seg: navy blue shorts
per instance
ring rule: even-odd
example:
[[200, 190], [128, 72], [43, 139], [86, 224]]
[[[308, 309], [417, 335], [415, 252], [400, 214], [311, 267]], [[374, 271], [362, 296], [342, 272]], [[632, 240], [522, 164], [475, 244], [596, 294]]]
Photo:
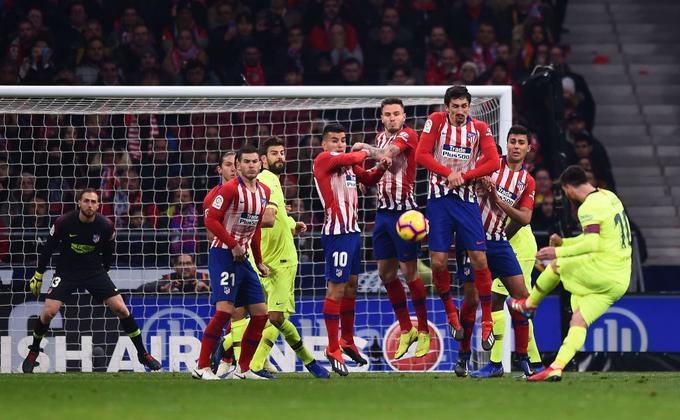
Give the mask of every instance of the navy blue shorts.
[[436, 198], [429, 198], [427, 206], [427, 217], [429, 221], [430, 229], [428, 236], [428, 244], [430, 251], [441, 252], [448, 252], [453, 241], [455, 233], [457, 243], [461, 244], [463, 249], [475, 251], [486, 251], [486, 239], [482, 223], [479, 205], [476, 202], [472, 203], [464, 201], [455, 195], [450, 194], [444, 197]]
[[378, 210], [375, 220], [375, 225], [373, 233], [373, 240], [374, 256], [376, 260], [383, 260], [397, 258], [399, 261], [404, 262], [416, 260], [419, 248], [419, 242], [410, 242], [403, 239], [398, 235], [396, 228], [398, 219], [405, 211], [382, 210]]
[[[508, 241], [498, 241], [488, 240], [486, 243], [487, 249], [486, 254], [488, 266], [491, 273], [492, 279], [510, 277], [523, 274], [515, 253]], [[470, 261], [465, 252], [462, 252], [460, 256], [457, 249], [456, 255], [459, 279], [464, 282], [474, 281], [474, 277]]]
[[344, 233], [346, 234], [329, 235], [321, 234], [321, 243], [324, 249], [325, 263], [325, 276], [326, 280], [336, 283], [346, 283], [349, 279], [349, 275], [358, 275], [360, 270], [361, 260], [361, 238], [360, 233]]
[[212, 247], [209, 252], [209, 268], [211, 292], [211, 304], [221, 301], [226, 301], [231, 302], [237, 307], [265, 302], [263, 290], [258, 276], [251, 264], [247, 259], [242, 262], [234, 262], [231, 251], [227, 249]]

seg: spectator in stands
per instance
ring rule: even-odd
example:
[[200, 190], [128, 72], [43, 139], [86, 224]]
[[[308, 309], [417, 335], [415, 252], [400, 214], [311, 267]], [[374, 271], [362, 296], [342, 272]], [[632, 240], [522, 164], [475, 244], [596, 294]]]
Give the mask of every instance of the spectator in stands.
[[7, 226], [9, 221], [8, 217], [10, 213], [9, 203], [12, 196], [10, 191], [11, 185], [11, 181], [8, 161], [4, 156], [0, 156], [0, 221], [3, 226]]
[[139, 230], [150, 229], [153, 227], [149, 220], [145, 216], [142, 207], [135, 207], [131, 208], [130, 212], [127, 217], [128, 221], [128, 229], [133, 230]]
[[380, 70], [379, 76], [380, 84], [386, 84], [388, 74], [392, 68], [400, 67], [407, 68], [412, 75], [416, 82], [416, 84], [423, 84], [425, 80], [422, 69], [415, 67], [411, 58], [411, 54], [407, 48], [402, 46], [398, 46], [392, 51], [391, 60], [389, 66]]
[[[539, 64], [547, 64], [549, 57], [540, 58], [539, 47], [548, 48], [552, 43], [552, 38], [543, 25], [539, 23], [535, 23], [527, 26], [524, 39], [524, 44], [521, 50], [518, 58], [521, 65], [517, 68], [525, 74], [530, 73], [534, 65]], [[545, 61], [545, 63], [541, 63], [541, 61]], [[545, 51], [543, 54], [546, 55]]]
[[31, 49], [30, 56], [26, 57], [19, 70], [19, 77], [22, 84], [29, 85], [47, 85], [51, 84], [56, 72], [55, 64], [52, 60], [52, 50], [46, 40], [38, 39], [34, 43]]
[[299, 11], [292, 7], [288, 7], [286, 0], [271, 0], [268, 11], [273, 14], [281, 18], [285, 24], [286, 28], [290, 31], [290, 29], [302, 23], [302, 16]]
[[554, 197], [551, 195], [545, 196], [541, 203], [533, 213], [531, 223], [532, 230], [539, 231], [550, 232], [554, 230], [555, 217], [554, 206]]
[[29, 10], [26, 16], [28, 21], [32, 24], [34, 30], [37, 38], [43, 39], [47, 41], [52, 45], [55, 40], [54, 35], [49, 27], [45, 23], [44, 19], [44, 15], [42, 9], [36, 6], [32, 6]]
[[388, 75], [389, 79], [387, 84], [392, 85], [415, 85], [416, 83], [415, 79], [410, 71], [407, 67], [393, 67]]
[[62, 63], [70, 65], [77, 64], [79, 52], [84, 46], [86, 41], [84, 34], [88, 21], [88, 15], [84, 3], [80, 1], [74, 1], [69, 3], [68, 10], [68, 23], [64, 29], [56, 36], [59, 40], [58, 46], [61, 46], [59, 54]]
[[435, 66], [426, 68], [425, 80], [427, 85], [452, 85], [461, 79], [461, 60], [459, 55], [454, 48], [446, 47], [441, 52], [440, 57]]
[[192, 31], [188, 29], [182, 29], [178, 33], [174, 47], [167, 54], [163, 63], [162, 68], [170, 79], [177, 81], [181, 79], [181, 74], [189, 61], [196, 60], [200, 61], [207, 66], [209, 60], [207, 55], [204, 50], [195, 44]]
[[76, 76], [79, 84], [89, 85], [93, 85], [98, 81], [102, 64], [105, 57], [105, 47], [102, 39], [98, 38], [93, 38], [87, 42], [87, 47], [85, 51], [85, 56], [76, 69]]
[[478, 31], [483, 23], [488, 22], [495, 24], [495, 16], [492, 10], [487, 3], [482, 0], [467, 0], [459, 2], [454, 2], [449, 12], [449, 27], [453, 29], [452, 36], [455, 44], [465, 48], [469, 48], [475, 39]]
[[167, 209], [166, 214], [169, 220], [168, 226], [171, 231], [170, 242], [170, 249], [173, 254], [183, 253], [192, 253], [196, 252], [197, 240], [198, 214], [190, 190], [184, 188], [180, 188], [173, 193], [173, 202]]
[[168, 185], [171, 177], [175, 177], [179, 175], [179, 168], [177, 154], [169, 152], [167, 139], [163, 138], [156, 138], [151, 142], [152, 146], [150, 155], [145, 154], [142, 161], [142, 168], [141, 172], [142, 184], [142, 190], [144, 195], [143, 202], [148, 203], [153, 203], [163, 208], [167, 207], [169, 200], [169, 192]]
[[314, 68], [311, 77], [306, 80], [314, 85], [331, 85], [335, 83], [337, 79], [336, 70], [332, 65], [330, 55], [327, 53], [322, 53], [317, 55]]
[[352, 47], [348, 45], [345, 28], [341, 23], [333, 23], [330, 28], [330, 37], [329, 41], [331, 61], [334, 65], [341, 65], [350, 58], [353, 58], [361, 64], [363, 63], [363, 53], [360, 45], [357, 43]]
[[35, 42], [37, 36], [36, 31], [31, 22], [27, 20], [19, 22], [16, 36], [10, 43], [7, 50], [6, 58], [11, 61], [17, 66], [19, 66], [23, 63], [25, 58], [30, 58], [31, 54], [31, 49]]
[[183, 253], [175, 258], [174, 265], [175, 272], [163, 275], [160, 280], [144, 284], [136, 290], [147, 293], [159, 292], [160, 293], [206, 293], [210, 291], [209, 280], [208, 274], [203, 272], [198, 272], [192, 255]]
[[191, 60], [186, 65], [182, 77], [182, 84], [190, 86], [211, 86], [220, 85], [219, 81], [213, 73], [207, 69], [205, 65], [200, 60]]
[[36, 178], [33, 174], [26, 172], [21, 173], [21, 174], [17, 185], [12, 193], [10, 204], [10, 217], [12, 225], [16, 227], [22, 227], [25, 223], [24, 217], [28, 216], [32, 216], [35, 214], [30, 214], [33, 208], [33, 204], [36, 194]]
[[98, 79], [97, 84], [101, 85], [110, 86], [116, 86], [125, 84], [121, 70], [118, 65], [116, 61], [112, 59], [103, 59], [100, 64], [100, 74]]
[[534, 177], [536, 185], [535, 198], [535, 203], [537, 206], [541, 204], [545, 197], [552, 196], [552, 181], [549, 173], [547, 169], [538, 167], [534, 172]]
[[114, 28], [109, 37], [108, 43], [111, 49], [117, 50], [125, 47], [133, 41], [134, 37], [134, 31], [137, 25], [142, 24], [142, 18], [140, 17], [136, 8], [132, 6], [128, 6], [123, 8], [122, 12], [118, 20], [115, 21], [113, 25]]
[[[603, 144], [594, 137], [586, 129], [586, 122], [582, 115], [578, 112], [571, 112], [567, 118], [567, 139], [571, 141], [574, 145], [575, 151], [578, 157], [588, 157], [592, 158], [597, 166], [607, 171], [611, 171], [611, 162]], [[577, 139], [580, 139], [580, 144], [578, 150], [576, 147]]]
[[202, 7], [196, 2], [186, 1], [181, 3], [177, 6], [176, 13], [176, 17], [172, 25], [168, 26], [164, 29], [161, 37], [163, 50], [168, 53], [179, 44], [179, 35], [184, 30], [189, 30], [193, 43], [199, 48], [207, 48], [209, 41], [209, 36], [207, 31], [196, 22], [195, 9]]
[[365, 66], [369, 80], [378, 80], [381, 71], [389, 67], [392, 60], [392, 54], [394, 49], [399, 45], [396, 40], [397, 36], [394, 27], [384, 22], [378, 29], [376, 33], [376, 39], [370, 43], [366, 56]]
[[4, 61], [0, 66], [0, 85], [15, 85], [19, 82], [18, 67], [13, 61]]
[[470, 61], [468, 61], [462, 64], [461, 71], [461, 76], [460, 80], [462, 84], [467, 85], [472, 85], [477, 84], [479, 77], [479, 71], [476, 64]]
[[584, 128], [592, 133], [596, 111], [594, 99], [586, 81], [583, 76], [572, 71], [566, 61], [565, 48], [556, 44], [550, 50], [550, 61], [563, 76], [572, 80], [573, 82], [575, 95], [579, 98], [578, 111], [582, 114], [585, 124]]
[[453, 44], [449, 39], [445, 27], [441, 25], [433, 25], [430, 32], [426, 47], [425, 68], [431, 68], [436, 67], [441, 58], [441, 54], [446, 47], [454, 48]]
[[321, 21], [312, 27], [309, 33], [310, 47], [317, 52], [330, 52], [332, 48], [331, 36], [331, 26], [336, 23], [340, 23], [344, 27], [345, 41], [345, 46], [349, 51], [353, 51], [358, 44], [358, 37], [357, 32], [352, 24], [342, 19], [340, 15], [340, 9], [342, 4], [342, 0], [324, 0]]
[[508, 67], [505, 62], [495, 62], [489, 69], [489, 78], [487, 82], [488, 85], [512, 85], [512, 79]]
[[339, 84], [346, 85], [360, 85], [364, 84], [363, 69], [361, 63], [357, 60], [353, 58], [349, 58], [342, 64], [341, 69], [340, 75]]
[[494, 26], [490, 21], [485, 21], [480, 23], [475, 39], [472, 45], [472, 54], [473, 62], [477, 65], [480, 72], [483, 72], [492, 66], [497, 60], [497, 50], [498, 44], [496, 38], [496, 34]]
[[125, 68], [127, 74], [137, 71], [140, 73], [151, 67], [147, 65], [142, 66], [142, 62], [144, 55], [148, 54], [157, 59], [158, 53], [154, 45], [153, 39], [148, 26], [142, 23], [137, 23], [132, 30], [131, 35], [131, 40], [123, 45], [119, 50], [120, 61]]

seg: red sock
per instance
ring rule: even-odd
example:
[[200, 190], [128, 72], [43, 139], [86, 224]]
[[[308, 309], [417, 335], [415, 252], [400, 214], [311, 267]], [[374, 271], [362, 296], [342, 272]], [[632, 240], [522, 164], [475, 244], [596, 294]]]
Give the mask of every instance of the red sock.
[[527, 354], [528, 343], [529, 327], [529, 323], [527, 319], [517, 312], [511, 311], [512, 323], [514, 331], [515, 337], [515, 349], [516, 353], [520, 356], [526, 356]]
[[471, 340], [475, 322], [476, 316], [476, 305], [471, 304], [464, 300], [461, 309], [461, 317], [460, 321], [462, 326], [464, 329], [464, 337], [460, 344], [459, 351], [468, 353], [471, 352]]
[[482, 322], [492, 322], [491, 308], [492, 304], [491, 299], [491, 287], [492, 283], [491, 274], [488, 267], [481, 270], [474, 270], [474, 283], [479, 295], [482, 312]]
[[241, 343], [241, 352], [238, 363], [242, 371], [244, 372], [250, 369], [250, 362], [260, 342], [262, 336], [262, 332], [268, 319], [268, 315], [262, 315], [252, 316], [244, 333]]
[[408, 284], [411, 296], [411, 300], [418, 320], [418, 332], [428, 332], [427, 314], [426, 297], [426, 291], [422, 279], [418, 277], [417, 279], [409, 283]]
[[229, 313], [217, 310], [206, 327], [202, 338], [200, 352], [198, 362], [198, 368], [210, 367], [210, 358], [211, 354], [221, 337], [225, 325], [228, 323], [231, 316]]
[[401, 283], [397, 278], [394, 281], [384, 284], [390, 303], [391, 303], [396, 316], [399, 322], [400, 326], [402, 332], [408, 332], [413, 327], [406, 302], [406, 295], [403, 287]]
[[433, 281], [437, 289], [445, 309], [449, 322], [452, 322], [452, 317], [456, 315], [457, 310], [452, 298], [450, 290], [450, 276], [449, 271], [446, 269], [439, 272], [432, 271]]
[[342, 337], [345, 343], [350, 344], [354, 343], [354, 329], [355, 313], [356, 297], [344, 297], [341, 302], [340, 313], [341, 323]]
[[323, 307], [323, 312], [328, 338], [328, 351], [333, 352], [339, 349], [338, 336], [339, 332], [340, 310], [340, 302], [327, 298], [326, 297]]

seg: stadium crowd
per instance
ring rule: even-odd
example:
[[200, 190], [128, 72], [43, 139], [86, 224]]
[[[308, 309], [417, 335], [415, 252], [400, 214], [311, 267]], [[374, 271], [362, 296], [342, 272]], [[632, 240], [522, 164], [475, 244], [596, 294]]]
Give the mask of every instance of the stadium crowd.
[[[119, 2], [38, 0], [34, 1], [5, 1], [0, 11], [0, 49], [4, 54], [0, 72], [1, 85], [346, 85], [507, 85], [514, 85], [514, 120], [525, 123], [520, 86], [535, 66], [552, 64], [562, 76], [567, 139], [572, 150], [567, 159], [585, 168], [594, 185], [616, 189], [605, 147], [592, 135], [596, 107], [585, 80], [568, 66], [569, 46], [560, 43], [566, 1], [550, 0], [369, 0], [231, 0], [209, 1], [145, 0]], [[317, 229], [322, 219], [310, 176], [312, 159], [320, 152], [320, 129], [326, 116], [309, 112], [301, 124], [284, 124], [270, 117], [267, 123], [259, 123], [258, 115], [0, 115], [0, 230], [11, 235], [0, 235], [0, 261], [13, 264], [34, 265], [40, 241], [31, 230], [48, 228], [53, 218], [74, 206], [74, 190], [94, 186], [102, 192], [102, 213], [111, 218], [121, 233], [118, 264], [135, 266], [168, 265], [170, 259], [157, 256], [201, 253], [201, 200], [219, 178], [215, 171], [221, 152], [274, 135], [284, 136], [289, 150], [288, 175], [281, 180], [294, 217]], [[551, 174], [541, 165], [540, 140], [533, 136], [529, 167], [537, 180], [536, 210], [531, 224], [537, 230], [551, 230], [554, 211]], [[377, 120], [359, 128], [349, 127], [352, 134], [361, 130], [369, 142]], [[154, 235], [153, 243], [139, 243], [140, 235]], [[302, 239], [301, 249], [313, 249], [312, 239]], [[351, 115], [337, 119], [346, 124]]]

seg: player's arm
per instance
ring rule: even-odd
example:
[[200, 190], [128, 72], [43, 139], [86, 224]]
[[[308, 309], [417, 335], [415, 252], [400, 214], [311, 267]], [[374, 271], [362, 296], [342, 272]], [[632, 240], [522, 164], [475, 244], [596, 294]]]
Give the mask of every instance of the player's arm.
[[[252, 238], [251, 245], [251, 250], [253, 254], [253, 258], [256, 266], [262, 276], [265, 277], [269, 275], [269, 269], [263, 262], [261, 250], [261, 228], [264, 216], [264, 212], [258, 222], [258, 224]], [[271, 193], [267, 188], [266, 192], [267, 206], [270, 202], [270, 195]]]
[[438, 175], [444, 177], [448, 177], [452, 170], [449, 168], [441, 164], [434, 158], [433, 151], [437, 135], [442, 124], [441, 118], [433, 114], [432, 114], [425, 124], [416, 149], [415, 159], [417, 164]]
[[345, 166], [350, 166], [359, 164], [369, 157], [370, 157], [370, 152], [362, 149], [361, 151], [345, 153], [329, 152], [327, 154], [317, 161], [315, 167], [324, 172], [329, 172], [335, 169]]
[[115, 242], [116, 232], [113, 223], [108, 222], [110, 223], [107, 239], [103, 244], [102, 251], [102, 263], [104, 270], [108, 272], [111, 266], [113, 260], [113, 256], [115, 248]]
[[480, 139], [480, 148], [483, 156], [478, 160], [477, 160], [475, 168], [468, 171], [461, 175], [466, 182], [481, 177], [490, 175], [500, 168], [500, 162], [496, 144], [490, 130], [486, 124], [478, 124], [479, 133], [483, 133]]
[[232, 188], [230, 188], [230, 184], [227, 184], [222, 187], [205, 213], [204, 222], [206, 229], [214, 235], [221, 241], [227, 245], [230, 250], [239, 245], [232, 235], [228, 232], [226, 230], [222, 223], [227, 208], [232, 204], [234, 197], [234, 192]]
[[527, 185], [521, 196], [517, 208], [511, 206], [502, 200], [497, 201], [498, 206], [506, 213], [511, 220], [517, 223], [521, 226], [524, 226], [530, 223], [533, 213], [535, 190], [535, 182], [532, 177], [527, 177]]
[[511, 219], [510, 219], [509, 223], [506, 225], [504, 229], [508, 240], [512, 239], [519, 230], [524, 226], [517, 222]]
[[261, 228], [270, 228], [274, 226], [278, 209], [277, 204], [273, 202], [269, 202], [266, 207], [264, 213], [262, 217]]
[[60, 242], [63, 234], [61, 225], [62, 225], [63, 216], [58, 218], [50, 228], [49, 235], [40, 255], [39, 254], [37, 267], [32, 277], [29, 282], [29, 286], [31, 291], [34, 296], [39, 297], [42, 286], [42, 280], [48, 264], [53, 254]]
[[381, 178], [385, 174], [385, 169], [383, 165], [380, 164], [368, 170], [359, 165], [353, 165], [353, 170], [357, 177], [357, 180], [367, 186], [372, 186], [376, 185]]
[[572, 238], [564, 238], [559, 241], [555, 250], [556, 257], [567, 257], [581, 255], [599, 251], [600, 247], [600, 241], [601, 217], [597, 216], [597, 209], [589, 206], [586, 202], [579, 207], [578, 216], [582, 229], [582, 234]]

